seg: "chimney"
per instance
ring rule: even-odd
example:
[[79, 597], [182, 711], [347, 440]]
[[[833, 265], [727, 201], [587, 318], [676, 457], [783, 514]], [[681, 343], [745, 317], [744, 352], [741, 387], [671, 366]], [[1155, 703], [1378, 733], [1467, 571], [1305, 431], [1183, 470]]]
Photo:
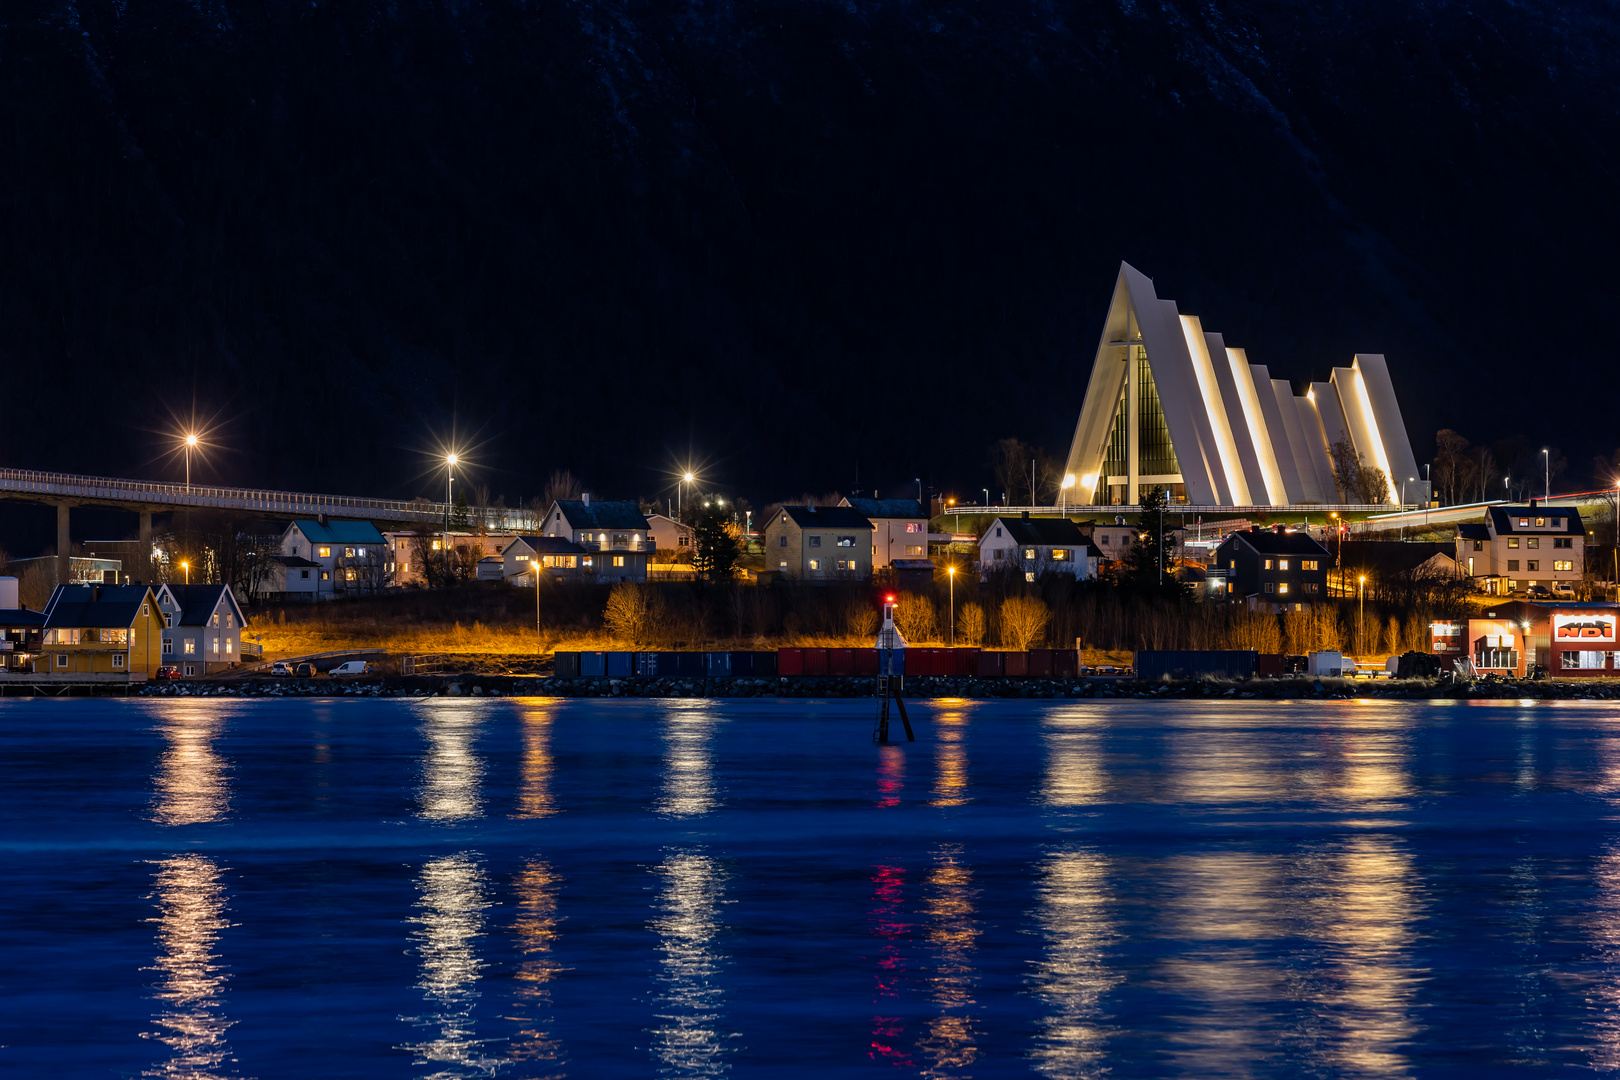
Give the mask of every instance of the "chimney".
[[589, 492], [583, 492], [581, 498], [584, 506], [589, 508], [591, 496]]
[[328, 516], [323, 512], [318, 515], [318, 523], [324, 527], [328, 524]]
[[17, 577], [0, 577], [0, 610], [10, 610], [19, 608], [19, 583]]
[[1021, 512], [1021, 520], [1029, 520], [1030, 516], [1028, 510]]

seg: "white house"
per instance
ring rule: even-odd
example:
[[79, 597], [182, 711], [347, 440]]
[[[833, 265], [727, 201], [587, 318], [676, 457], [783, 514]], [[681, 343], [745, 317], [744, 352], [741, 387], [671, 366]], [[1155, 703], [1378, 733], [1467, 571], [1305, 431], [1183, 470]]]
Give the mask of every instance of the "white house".
[[190, 585], [165, 583], [155, 593], [156, 603], [163, 622], [161, 655], [163, 664], [177, 665], [185, 676], [201, 675], [227, 669], [242, 660], [242, 631], [248, 625], [229, 585]]
[[1116, 523], [1107, 525], [1099, 524], [1091, 527], [1091, 542], [1099, 551], [1104, 561], [1120, 561], [1127, 557], [1132, 546], [1137, 543], [1138, 531], [1136, 527], [1124, 524], [1122, 518], [1116, 518]]
[[540, 563], [542, 572], [556, 580], [583, 581], [584, 562], [589, 556], [584, 546], [559, 537], [518, 536], [506, 547], [503, 559], [503, 576], [506, 581], [522, 586], [532, 586], [534, 582], [532, 575], [534, 562]]
[[839, 505], [855, 509], [871, 523], [873, 528], [872, 565], [874, 569], [890, 566], [895, 560], [928, 558], [929, 520], [920, 503], [912, 499], [843, 498]]
[[[317, 584], [310, 599], [323, 600], [339, 595], [373, 590], [380, 586], [388, 556], [385, 539], [369, 521], [326, 521], [301, 520], [290, 523], [282, 538], [279, 553], [283, 557], [307, 560], [316, 564], [315, 568], [280, 564], [284, 569], [313, 570], [308, 580], [300, 573], [294, 581], [314, 580]], [[289, 599], [300, 590], [283, 590]]]
[[549, 507], [542, 523], [544, 536], [570, 540], [586, 550], [581, 563], [584, 578], [600, 582], [625, 581], [643, 582], [647, 581], [647, 564], [655, 549], [648, 521], [634, 501], [594, 502], [587, 493], [579, 500], [558, 500]]
[[651, 537], [655, 551], [672, 551], [678, 554], [690, 554], [695, 548], [695, 533], [691, 527], [662, 514], [647, 515], [648, 532]]
[[1066, 518], [1030, 518], [1027, 512], [1018, 518], [998, 517], [992, 521], [979, 541], [979, 560], [981, 581], [1000, 570], [1020, 570], [1028, 581], [1034, 581], [1037, 575], [1044, 572], [1068, 573], [1082, 579], [1096, 578], [1101, 553], [1084, 538], [1077, 524]]

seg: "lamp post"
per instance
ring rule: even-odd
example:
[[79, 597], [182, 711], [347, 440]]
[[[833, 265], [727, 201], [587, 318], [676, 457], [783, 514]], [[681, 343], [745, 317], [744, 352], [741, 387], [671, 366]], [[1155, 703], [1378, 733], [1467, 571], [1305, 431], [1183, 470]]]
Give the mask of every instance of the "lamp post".
[[1076, 479], [1073, 474], [1066, 474], [1062, 481], [1060, 489], [1060, 513], [1066, 513], [1066, 498], [1067, 490], [1074, 486]]
[[180, 564], [185, 575], [185, 583], [189, 586], [189, 563], [183, 560]]
[[191, 486], [190, 475], [190, 459], [192, 449], [197, 446], [199, 440], [196, 434], [192, 433], [186, 435], [185, 440], [186, 482], [186, 487], [189, 492]]
[[535, 583], [536, 619], [537, 649], [540, 643], [540, 587], [541, 565], [538, 560], [531, 559], [530, 563]]
[[954, 577], [957, 569], [952, 566], [948, 568], [950, 633], [949, 638], [951, 647], [954, 648]]
[[1550, 456], [1548, 448], [1544, 448], [1542, 452], [1544, 457], [1544, 502], [1550, 501]]
[[450, 560], [450, 554], [451, 550], [449, 536], [451, 508], [453, 501], [453, 470], [458, 461], [458, 455], [452, 452], [446, 456], [447, 474], [447, 494], [443, 535], [442, 551], [448, 578], [451, 565]]
[[1359, 575], [1358, 580], [1359, 608], [1358, 613], [1358, 651], [1365, 656], [1364, 627], [1364, 591], [1365, 575]]
[[678, 517], [683, 516], [684, 510], [684, 490], [685, 486], [693, 482], [695, 478], [694, 474], [689, 471], [683, 474], [678, 490], [677, 507], [677, 513]]
[[990, 505], [988, 495], [988, 488], [983, 488], [982, 490], [984, 494], [984, 501], [983, 505], [988, 509]]

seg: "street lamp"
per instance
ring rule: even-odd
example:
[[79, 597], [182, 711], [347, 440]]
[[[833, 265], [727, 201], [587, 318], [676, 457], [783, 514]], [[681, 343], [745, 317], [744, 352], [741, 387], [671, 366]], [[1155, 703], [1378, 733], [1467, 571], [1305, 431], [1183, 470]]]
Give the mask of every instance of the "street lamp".
[[679, 515], [683, 513], [683, 504], [684, 490], [685, 486], [694, 482], [695, 478], [693, 472], [688, 471], [683, 474], [680, 486], [678, 487], [677, 514]]
[[954, 649], [954, 577], [957, 569], [952, 565], [948, 570], [949, 595], [950, 599], [949, 604], [950, 633], [949, 638], [950, 645]]
[[1544, 457], [1544, 502], [1550, 501], [1550, 459], [1549, 450], [1544, 448], [1542, 452]]
[[988, 509], [990, 505], [988, 495], [988, 488], [983, 488], [982, 490], [984, 494], [984, 500], [983, 505]]
[[1364, 627], [1364, 591], [1365, 575], [1359, 575], [1358, 580], [1359, 606], [1358, 615], [1358, 651], [1365, 656]]
[[182, 561], [180, 565], [185, 574], [185, 583], [189, 586], [189, 563], [186, 561]]
[[536, 617], [537, 651], [540, 643], [540, 587], [541, 565], [538, 560], [530, 559], [530, 563], [535, 583]]
[[453, 501], [453, 470], [459, 459], [457, 453], [451, 452], [446, 456], [447, 474], [447, 495], [444, 522], [442, 551], [448, 579], [450, 566], [450, 556], [451, 548], [449, 538], [451, 508]]
[[198, 437], [194, 432], [186, 435], [184, 442], [185, 446], [186, 474], [186, 487], [189, 492], [191, 484], [190, 477], [190, 461], [192, 449], [197, 446], [199, 441]]

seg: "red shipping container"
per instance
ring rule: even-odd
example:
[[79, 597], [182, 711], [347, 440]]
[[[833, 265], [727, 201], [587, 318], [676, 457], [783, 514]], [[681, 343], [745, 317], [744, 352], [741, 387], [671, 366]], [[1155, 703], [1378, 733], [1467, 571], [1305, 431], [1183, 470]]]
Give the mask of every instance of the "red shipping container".
[[1009, 677], [1023, 677], [1029, 675], [1029, 656], [1027, 652], [1017, 651], [1006, 651], [1003, 656], [1004, 674]]
[[953, 649], [953, 673], [957, 675], [969, 676], [978, 675], [980, 649], [975, 648]]
[[853, 676], [855, 672], [854, 650], [845, 648], [828, 649], [828, 674], [835, 676]]
[[879, 652], [875, 649], [860, 649], [854, 650], [855, 676], [875, 676], [879, 674], [880, 668]]
[[1285, 659], [1283, 654], [1269, 654], [1259, 653], [1256, 658], [1256, 674], [1266, 676], [1282, 676], [1285, 672]]
[[1004, 652], [981, 651], [978, 655], [978, 675], [987, 677], [1000, 676], [1004, 674]]
[[1029, 650], [1027, 675], [1034, 677], [1049, 677], [1053, 674], [1054, 650], [1048, 649]]
[[799, 676], [804, 674], [804, 650], [797, 648], [780, 648], [777, 653], [777, 674], [787, 676]]
[[1078, 670], [1078, 657], [1074, 649], [1063, 649], [1054, 651], [1052, 673], [1054, 677], [1063, 678], [1073, 678], [1077, 676]]
[[803, 674], [810, 676], [819, 676], [828, 674], [828, 656], [829, 650], [824, 648], [808, 648], [803, 650], [804, 659], [803, 668]]
[[935, 653], [939, 650], [926, 648], [908, 648], [906, 659], [906, 674], [916, 676], [931, 676], [937, 674], [935, 667]]

